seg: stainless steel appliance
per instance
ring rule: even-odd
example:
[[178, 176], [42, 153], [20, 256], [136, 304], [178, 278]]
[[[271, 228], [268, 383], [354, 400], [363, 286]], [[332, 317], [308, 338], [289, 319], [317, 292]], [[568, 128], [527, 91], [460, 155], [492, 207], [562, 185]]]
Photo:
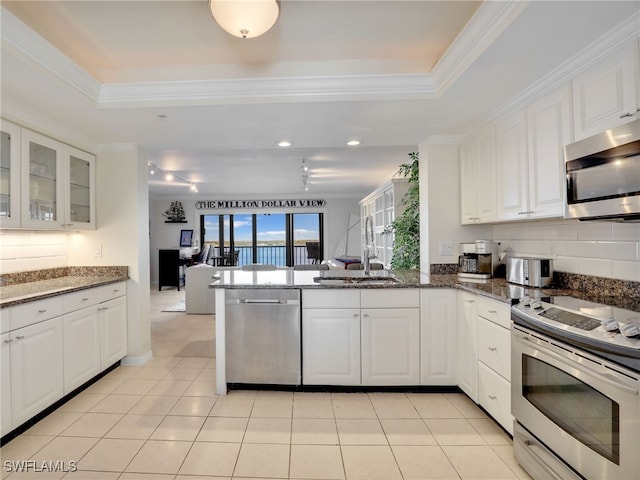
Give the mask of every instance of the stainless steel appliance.
[[514, 454], [517, 461], [537, 480], [597, 479], [627, 480], [640, 478], [640, 338], [638, 332], [640, 313], [561, 296], [532, 301], [526, 298], [512, 308], [512, 413], [514, 417]]
[[566, 198], [565, 203], [565, 218], [577, 218], [583, 220], [603, 219], [623, 221], [640, 221], [640, 120], [636, 120], [580, 141], [565, 147]]
[[506, 267], [506, 280], [508, 282], [531, 287], [542, 287], [551, 285], [553, 278], [553, 265], [552, 260], [546, 259], [523, 257], [508, 257]]
[[253, 289], [239, 290], [229, 289], [225, 291], [226, 341], [226, 377], [228, 383], [251, 384], [301, 385], [301, 340], [300, 291], [296, 289]]
[[495, 275], [496, 269], [499, 264], [498, 252], [499, 248], [499, 243], [486, 240], [478, 240], [473, 243], [465, 243], [461, 244], [461, 255], [459, 256], [458, 277], [466, 279], [490, 279]]

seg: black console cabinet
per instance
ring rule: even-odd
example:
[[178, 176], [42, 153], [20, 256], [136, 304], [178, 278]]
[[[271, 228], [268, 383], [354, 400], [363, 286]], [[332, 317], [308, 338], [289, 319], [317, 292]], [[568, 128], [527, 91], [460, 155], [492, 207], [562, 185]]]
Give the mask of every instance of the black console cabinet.
[[159, 290], [161, 290], [163, 286], [168, 286], [177, 287], [178, 291], [179, 291], [184, 278], [181, 274], [181, 267], [186, 264], [186, 260], [180, 258], [180, 249], [161, 249], [159, 252]]

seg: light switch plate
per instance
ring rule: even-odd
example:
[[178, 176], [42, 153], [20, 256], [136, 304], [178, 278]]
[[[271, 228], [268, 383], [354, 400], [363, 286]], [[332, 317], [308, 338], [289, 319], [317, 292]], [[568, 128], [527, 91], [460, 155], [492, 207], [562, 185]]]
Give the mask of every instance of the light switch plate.
[[449, 241], [443, 241], [439, 242], [439, 254], [445, 256], [449, 256], [453, 255], [453, 242]]

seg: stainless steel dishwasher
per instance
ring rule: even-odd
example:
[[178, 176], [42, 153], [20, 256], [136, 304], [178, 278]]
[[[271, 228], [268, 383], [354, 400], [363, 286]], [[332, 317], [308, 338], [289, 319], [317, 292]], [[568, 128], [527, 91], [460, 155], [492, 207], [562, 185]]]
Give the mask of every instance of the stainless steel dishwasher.
[[254, 384], [301, 385], [301, 338], [300, 293], [299, 289], [250, 289], [242, 290], [228, 289], [225, 293], [226, 315], [226, 373], [227, 383]]

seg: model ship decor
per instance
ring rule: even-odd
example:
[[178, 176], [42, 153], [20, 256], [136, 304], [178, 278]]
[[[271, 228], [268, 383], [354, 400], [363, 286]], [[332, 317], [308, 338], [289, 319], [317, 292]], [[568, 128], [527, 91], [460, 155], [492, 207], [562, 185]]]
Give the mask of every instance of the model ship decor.
[[185, 212], [183, 207], [180, 201], [173, 201], [170, 206], [168, 210], [161, 214], [166, 218], [165, 223], [187, 223], [185, 217]]

